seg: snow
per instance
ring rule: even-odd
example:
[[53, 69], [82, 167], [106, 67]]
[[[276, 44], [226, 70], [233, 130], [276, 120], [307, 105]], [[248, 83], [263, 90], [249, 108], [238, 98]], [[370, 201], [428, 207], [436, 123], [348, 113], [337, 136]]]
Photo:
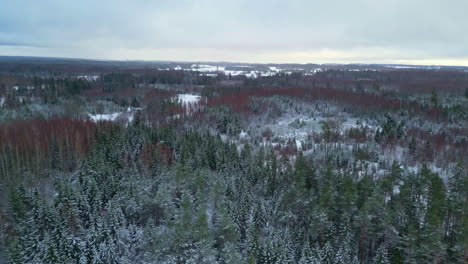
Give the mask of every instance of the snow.
[[1, 97], [0, 100], [0, 107], [3, 107], [4, 103], [5, 103], [6, 99], [5, 97]]
[[179, 114], [174, 114], [176, 115], [169, 116], [168, 115], [167, 120], [176, 120], [181, 118], [181, 115]]
[[118, 113], [106, 114], [101, 114], [89, 115], [91, 120], [94, 122], [103, 121], [115, 121], [117, 118], [121, 113], [116, 112]]
[[300, 141], [296, 139], [295, 141], [297, 150], [300, 150], [298, 151], [302, 150], [302, 145], [301, 141]]
[[249, 72], [244, 75], [249, 78], [257, 78], [258, 74], [257, 72], [253, 71]]
[[224, 71], [225, 75], [227, 75], [236, 76], [244, 74], [244, 71], [238, 71], [226, 70]]
[[100, 77], [97, 75], [81, 75], [76, 77], [77, 79], [81, 79], [89, 81], [95, 81]]
[[370, 124], [369, 124], [365, 121], [357, 118], [347, 117], [346, 117], [344, 121], [341, 125], [343, 131], [344, 130], [348, 130], [352, 128], [362, 128], [360, 127], [371, 129], [369, 130], [375, 131], [377, 128], [374, 126]]
[[228, 136], [225, 134], [220, 134], [220, 139], [221, 137], [222, 142], [227, 142], [228, 140]]
[[127, 115], [127, 123], [132, 123], [134, 119], [134, 115], [135, 114], [131, 113]]
[[390, 68], [401, 69], [433, 69], [437, 70], [441, 68], [440, 66], [421, 66], [415, 65], [417, 66], [407, 65], [387, 65], [386, 67]]
[[[226, 66], [218, 66], [202, 64], [194, 64], [187, 70], [192, 71], [196, 71], [201, 73], [204, 75], [212, 77], [216, 77], [218, 73], [224, 73], [225, 75], [238, 76], [243, 75], [249, 78], [257, 78], [260, 76], [273, 76], [282, 71], [280, 68], [274, 67], [269, 67], [269, 71], [256, 71], [252, 70], [251, 66], [240, 65], [235, 67], [240, 68], [245, 68], [245, 70], [226, 70]], [[179, 69], [178, 66], [173, 69]]]
[[248, 137], [248, 134], [243, 130], [242, 130], [239, 135], [240, 140], [241, 139], [244, 139]]
[[[321, 132], [320, 118], [310, 118], [304, 115], [296, 115], [292, 114], [294, 115], [289, 115], [282, 117], [277, 120], [272, 124], [267, 125], [265, 126], [269, 128], [273, 131], [274, 135], [278, 137], [286, 140], [291, 139], [296, 139], [302, 141], [306, 140], [309, 133], [314, 132]], [[302, 121], [304, 125], [298, 128], [289, 125], [297, 120]]]
[[196, 104], [203, 98], [199, 95], [191, 94], [186, 93], [188, 94], [178, 94], [174, 97], [171, 99], [173, 100], [180, 103], [185, 109], [186, 114], [189, 115], [200, 107]]
[[124, 123], [128, 125], [130, 123], [134, 120], [134, 113], [133, 109], [128, 108], [130, 109], [127, 109], [127, 112], [118, 112], [107, 114], [89, 114], [89, 116], [90, 120], [94, 122], [105, 121], [111, 121], [113, 122], [118, 120], [125, 121], [127, 121]]
[[182, 104], [183, 105], [195, 104], [196, 103], [201, 99], [201, 96], [192, 94], [177, 94], [176, 99], [180, 101]]
[[402, 69], [416, 69], [420, 67], [410, 66], [387, 66], [391, 68]]
[[201, 65], [193, 64], [191, 67], [192, 71], [207, 72], [214, 72], [225, 71], [225, 67], [219, 66], [205, 65]]
[[210, 205], [210, 206], [206, 208], [205, 212], [207, 217], [207, 224], [209, 228], [213, 228], [213, 218], [214, 214], [213, 205]]
[[260, 76], [264, 77], [273, 76], [277, 74], [278, 73], [274, 72], [269, 71], [267, 72], [260, 72]]
[[315, 69], [311, 69], [310, 72], [305, 72], [304, 75], [309, 76], [310, 76], [314, 75], [319, 72], [321, 72], [324, 70], [321, 68], [313, 68]]

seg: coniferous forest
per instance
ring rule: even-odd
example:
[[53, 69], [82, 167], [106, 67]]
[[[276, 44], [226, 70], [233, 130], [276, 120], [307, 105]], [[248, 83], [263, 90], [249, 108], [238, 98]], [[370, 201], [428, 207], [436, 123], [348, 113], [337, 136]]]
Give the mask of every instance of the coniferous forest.
[[291, 65], [203, 65], [160, 63], [112, 62], [23, 59], [10, 61], [4, 59], [0, 64], [0, 263], [236, 263], [367, 264], [468, 263], [468, 71], [456, 68], [428, 69], [401, 69], [382, 66], [338, 65], [302, 65], [300, 70]]

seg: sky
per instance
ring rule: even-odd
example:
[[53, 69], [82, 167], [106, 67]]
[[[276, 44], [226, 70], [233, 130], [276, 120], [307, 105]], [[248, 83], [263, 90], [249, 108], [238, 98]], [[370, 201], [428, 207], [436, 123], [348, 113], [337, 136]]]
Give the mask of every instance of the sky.
[[150, 60], [270, 63], [379, 63], [468, 66], [468, 0], [256, 0], [99, 0], [13, 0], [0, 3], [0, 56], [31, 56], [121, 60]]

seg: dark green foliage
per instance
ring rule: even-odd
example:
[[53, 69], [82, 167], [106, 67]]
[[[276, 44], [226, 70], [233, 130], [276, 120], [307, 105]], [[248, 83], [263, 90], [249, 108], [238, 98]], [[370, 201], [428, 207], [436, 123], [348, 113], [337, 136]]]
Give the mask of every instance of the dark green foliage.
[[63, 84], [65, 88], [65, 92], [71, 95], [75, 95], [80, 93], [85, 90], [89, 89], [91, 87], [90, 83], [84, 80], [76, 79], [72, 79], [74, 80], [65, 80]]
[[439, 97], [437, 92], [434, 88], [431, 93], [431, 102], [433, 107], [438, 107], [439, 105]]
[[384, 139], [387, 140], [392, 140], [401, 139], [404, 135], [405, 131], [404, 133], [405, 122], [403, 121], [397, 122], [394, 118], [389, 115], [387, 115], [385, 120], [382, 124], [380, 128], [376, 131], [375, 137], [375, 141], [380, 142]]
[[104, 85], [103, 92], [112, 92], [117, 91], [121, 89], [133, 88], [133, 87], [136, 82], [136, 78], [132, 75], [128, 73], [109, 73], [111, 74], [107, 74], [103, 75], [102, 81]]
[[[345, 166], [337, 167], [334, 158], [322, 164], [299, 152], [296, 157], [294, 167], [286, 156], [278, 157], [272, 149], [262, 147], [256, 149], [246, 144], [239, 153], [236, 145], [208, 133], [168, 128], [150, 128], [136, 122], [126, 127], [115, 126], [104, 130], [97, 129], [95, 145], [72, 176], [54, 179], [53, 198], [45, 192], [20, 187], [9, 194], [6, 226], [11, 230], [5, 237], [10, 263], [143, 263], [147, 262], [176, 263], [445, 263], [462, 263], [466, 249], [467, 231], [466, 211], [467, 191], [466, 169], [460, 165], [446, 184], [424, 164], [418, 173], [407, 173], [395, 161], [386, 174], [378, 177], [360, 169], [360, 162], [370, 159], [365, 149], [358, 153], [354, 169]], [[171, 164], [162, 158], [163, 152], [168, 152], [174, 160]], [[387, 124], [384, 129], [391, 131], [391, 125]]]

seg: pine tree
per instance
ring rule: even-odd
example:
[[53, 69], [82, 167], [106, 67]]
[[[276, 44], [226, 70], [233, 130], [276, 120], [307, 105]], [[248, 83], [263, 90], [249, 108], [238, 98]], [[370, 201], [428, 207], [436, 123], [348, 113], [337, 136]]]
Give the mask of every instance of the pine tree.
[[375, 134], [374, 138], [375, 142], [379, 143], [381, 141], [382, 137], [382, 133], [380, 129], [377, 129], [375, 133]]
[[434, 88], [431, 93], [431, 102], [433, 106], [434, 107], [438, 107], [439, 103], [438, 95], [436, 90]]
[[299, 260], [298, 264], [319, 264], [320, 262], [316, 254], [309, 246], [310, 245], [305, 244], [301, 252], [301, 256]]
[[15, 219], [17, 221], [21, 221], [25, 216], [29, 206], [29, 200], [26, 193], [24, 186], [20, 186], [13, 192], [11, 192], [9, 202], [9, 207], [8, 209], [10, 213]]
[[390, 262], [388, 258], [388, 253], [387, 246], [383, 244], [381, 245], [380, 245], [375, 256], [373, 260], [373, 264], [390, 264]]
[[55, 244], [50, 238], [47, 234], [43, 242], [44, 244], [44, 254], [43, 263], [52, 264], [59, 263], [61, 260], [59, 254], [58, 249]]
[[223, 248], [222, 253], [224, 263], [228, 264], [232, 264], [243, 263], [247, 262], [237, 250], [235, 245], [232, 243], [226, 243]]
[[335, 254], [332, 246], [330, 242], [331, 241], [327, 241], [324, 246], [320, 251], [319, 254], [320, 258], [320, 262], [323, 264], [334, 264], [335, 258]]
[[273, 150], [271, 150], [268, 158], [269, 160], [269, 164], [268, 183], [268, 191], [269, 195], [273, 195], [275, 193], [276, 189], [278, 186], [278, 175], [277, 177], [278, 170], [277, 159], [275, 154]]
[[248, 258], [247, 263], [250, 264], [257, 264], [256, 257], [255, 259], [255, 254], [252, 252], [251, 251], [248, 255]]
[[14, 264], [18, 264], [25, 263], [25, 257], [23, 251], [24, 253], [24, 248], [21, 244], [19, 239], [17, 238], [10, 242], [9, 247], [8, 256], [10, 263]]
[[448, 256], [449, 261], [462, 263], [467, 261], [468, 256], [467, 251], [468, 239], [468, 220], [465, 213], [468, 212], [468, 178], [465, 167], [461, 164], [458, 164], [454, 171], [452, 176], [448, 180], [447, 212], [446, 223], [447, 232]]
[[317, 181], [313, 171], [307, 163], [304, 157], [302, 152], [298, 152], [295, 165], [294, 167], [295, 171], [295, 175], [297, 187], [300, 191], [306, 192], [312, 188], [316, 189], [317, 187]]
[[229, 216], [227, 209], [227, 205], [224, 204], [220, 206], [219, 213], [219, 217], [215, 224], [216, 232], [216, 244], [222, 246], [220, 245], [225, 245], [227, 243], [233, 244], [234, 243], [238, 240], [238, 236], [236, 232], [235, 226], [230, 217]]
[[[103, 263], [115, 264], [120, 263], [125, 263], [125, 259], [121, 259], [119, 256], [115, 241], [113, 239], [109, 239], [99, 245], [98, 254], [99, 252], [99, 258], [102, 262]], [[125, 252], [126, 255], [129, 252]], [[130, 263], [132, 262], [128, 262], [126, 263]]]
[[446, 207], [445, 189], [444, 184], [438, 175], [434, 173], [430, 176], [427, 212], [425, 219], [424, 230], [423, 249], [425, 253], [424, 255], [429, 258], [428, 260], [434, 263], [441, 263], [445, 257], [445, 250], [446, 246], [443, 240], [444, 234], [443, 223]]

